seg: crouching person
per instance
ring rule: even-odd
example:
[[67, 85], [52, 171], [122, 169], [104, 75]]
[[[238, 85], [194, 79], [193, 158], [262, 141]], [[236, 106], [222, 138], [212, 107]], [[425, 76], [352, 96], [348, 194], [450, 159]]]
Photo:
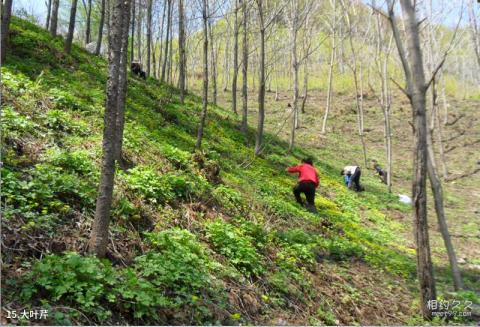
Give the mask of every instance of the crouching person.
[[[317, 171], [313, 166], [312, 158], [305, 158], [300, 165], [287, 168], [287, 172], [292, 173], [298, 173], [298, 184], [293, 188], [293, 192], [296, 200], [300, 205], [305, 206], [307, 210], [313, 213], [316, 213], [315, 202], [315, 191], [319, 184], [319, 180]], [[302, 193], [305, 194], [306, 202], [306, 206], [304, 203], [301, 196]]]
[[347, 187], [356, 191], [356, 192], [360, 192], [364, 191], [364, 187], [360, 184], [361, 170], [359, 166], [345, 166], [341, 172], [341, 175], [344, 176], [345, 182]]

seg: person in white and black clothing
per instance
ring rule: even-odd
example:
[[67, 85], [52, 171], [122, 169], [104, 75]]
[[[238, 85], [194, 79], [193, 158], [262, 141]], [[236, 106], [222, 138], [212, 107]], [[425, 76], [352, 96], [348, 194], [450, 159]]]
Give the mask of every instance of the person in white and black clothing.
[[360, 185], [361, 170], [359, 166], [345, 166], [341, 172], [342, 177], [343, 176], [348, 176], [348, 182], [347, 186], [349, 189], [353, 189], [357, 192], [361, 192], [365, 189]]

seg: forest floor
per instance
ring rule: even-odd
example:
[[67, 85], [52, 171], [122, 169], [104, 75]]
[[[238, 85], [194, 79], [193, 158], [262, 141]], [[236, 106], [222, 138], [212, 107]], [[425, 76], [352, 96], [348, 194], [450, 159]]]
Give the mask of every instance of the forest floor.
[[[464, 274], [473, 276], [475, 281], [474, 289], [480, 291], [480, 172], [471, 174], [480, 167], [480, 116], [478, 112], [480, 100], [472, 99], [460, 99], [451, 96], [447, 98], [448, 107], [447, 124], [443, 126], [443, 135], [446, 163], [448, 169], [449, 177], [455, 180], [443, 182], [445, 207], [447, 221], [459, 262]], [[338, 169], [349, 164], [365, 165], [358, 129], [356, 107], [354, 93], [333, 92], [333, 103], [327, 123], [327, 133], [322, 134], [321, 129], [326, 103], [326, 90], [310, 89], [305, 107], [305, 114], [300, 114], [299, 127], [296, 131], [295, 142], [296, 146], [312, 149], [319, 159], [335, 165]], [[411, 109], [407, 98], [399, 92], [395, 92], [391, 118], [393, 159], [392, 193], [411, 195], [412, 155], [413, 136], [411, 124]], [[372, 159], [377, 160], [382, 167], [386, 169], [386, 157], [383, 112], [375, 95], [370, 91], [364, 97], [364, 121], [368, 168], [362, 171], [363, 175], [375, 178], [375, 172], [370, 164]], [[277, 134], [288, 143], [290, 138], [292, 122], [291, 114], [292, 92], [280, 91], [277, 96], [273, 90], [266, 93], [266, 128], [268, 132]], [[448, 271], [449, 266], [444, 244], [438, 226], [430, 188], [428, 195], [430, 238], [433, 257], [439, 270]], [[402, 235], [408, 242], [408, 248], [414, 248], [413, 233], [413, 226], [410, 213], [387, 211], [389, 215], [405, 226]], [[254, 127], [257, 119], [256, 94], [250, 95], [249, 108], [249, 124]], [[219, 92], [218, 104], [225, 108], [231, 108], [231, 92]], [[442, 174], [442, 164], [439, 154], [439, 145], [435, 138], [434, 143], [436, 150], [438, 171]], [[378, 180], [374, 188], [388, 192], [387, 187]], [[441, 103], [439, 107], [442, 124], [445, 116]], [[465, 177], [455, 179], [462, 174], [470, 174]], [[288, 122], [283, 125], [287, 117]]]
[[[193, 152], [202, 99], [191, 92], [182, 106], [176, 89], [152, 79], [145, 81], [129, 75], [122, 167], [117, 170], [107, 260], [85, 255], [93, 215], [101, 161], [106, 74], [106, 61], [75, 46], [71, 55], [64, 55], [62, 37], [52, 38], [44, 29], [13, 17], [7, 61], [2, 69], [2, 308], [1, 324], [175, 325], [208, 324], [237, 325], [336, 325], [425, 324], [419, 315], [414, 246], [411, 240], [410, 208], [402, 204], [370, 173], [365, 174], [363, 181], [367, 191], [360, 194], [345, 189], [339, 173], [344, 164], [359, 160], [359, 148], [355, 135], [354, 114], [341, 115], [351, 104], [347, 96], [336, 95], [330, 131], [324, 138], [306, 128], [299, 129], [297, 148], [288, 154], [286, 139], [288, 128], [275, 136], [285, 114], [286, 97], [276, 103], [268, 96], [266, 148], [260, 157], [253, 158], [255, 107], [252, 101], [250, 128], [246, 137], [239, 131], [239, 119], [229, 112], [229, 106], [209, 106], [202, 152]], [[322, 179], [316, 199], [318, 214], [311, 214], [295, 203], [291, 190], [296, 180], [284, 170], [308, 155], [314, 158]], [[453, 293], [439, 237], [433, 236], [439, 295], [443, 298], [480, 302], [478, 272], [471, 267], [462, 266], [468, 291]], [[404, 142], [405, 159], [394, 173], [395, 192], [408, 193], [409, 144]], [[382, 163], [381, 123], [376, 123], [375, 133], [369, 132], [367, 148]], [[478, 260], [478, 243], [462, 244], [455, 238], [459, 253], [471, 264]], [[316, 130], [321, 116], [310, 104], [300, 124]], [[12, 317], [12, 312], [48, 310], [48, 320]], [[449, 209], [477, 210], [463, 203], [464, 199], [447, 191]], [[447, 323], [472, 324], [476, 321], [457, 317]], [[464, 227], [449, 220], [456, 233], [464, 233]], [[322, 103], [321, 93], [314, 92], [311, 103]], [[446, 324], [445, 320], [435, 319], [434, 324]], [[469, 222], [470, 230], [478, 227], [475, 222]], [[407, 127], [402, 135], [409, 137]], [[396, 146], [394, 159], [400, 150]]]

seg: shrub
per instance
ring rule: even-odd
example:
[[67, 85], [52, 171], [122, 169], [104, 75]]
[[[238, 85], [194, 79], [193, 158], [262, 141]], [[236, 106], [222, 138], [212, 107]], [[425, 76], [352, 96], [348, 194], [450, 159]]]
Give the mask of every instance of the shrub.
[[82, 312], [95, 316], [99, 321], [103, 321], [111, 315], [110, 311], [99, 305], [102, 302], [114, 303], [116, 300], [114, 289], [116, 282], [116, 275], [109, 261], [100, 259], [93, 257], [83, 257], [78, 254], [73, 252], [69, 252], [62, 256], [52, 255], [46, 257], [36, 263], [33, 267], [31, 271], [24, 276], [25, 283], [23, 285], [21, 291], [21, 298], [26, 301], [43, 298], [53, 302], [58, 302], [78, 308]]
[[37, 124], [31, 121], [30, 117], [21, 114], [15, 111], [13, 107], [9, 106], [4, 106], [2, 109], [1, 123], [2, 129], [2, 138], [18, 138], [27, 134], [35, 135], [38, 128]]
[[248, 277], [253, 276], [258, 276], [264, 273], [265, 269], [262, 263], [261, 259], [252, 243], [253, 241], [252, 237], [245, 234], [242, 229], [226, 223], [220, 219], [217, 219], [207, 225], [207, 236], [213, 244], [216, 250], [223, 255], [240, 271]]
[[219, 185], [214, 189], [212, 193], [213, 197], [219, 205], [220, 205], [224, 208], [233, 213], [239, 213], [245, 210], [245, 205], [241, 194], [237, 191], [233, 189], [223, 185]]
[[137, 166], [129, 170], [128, 174], [123, 175], [130, 188], [141, 195], [143, 197], [153, 203], [164, 203], [173, 199], [174, 195], [171, 189], [170, 185], [166, 179], [162, 178], [151, 168], [143, 166]]
[[75, 206], [83, 210], [93, 208], [95, 196], [95, 189], [93, 185], [78, 177], [78, 175], [65, 172], [62, 168], [46, 164], [38, 164], [24, 174], [10, 171], [4, 168], [2, 171], [2, 177], [3, 181], [2, 190], [6, 206], [5, 217], [9, 218], [13, 215], [19, 214], [23, 216], [29, 225], [46, 224], [42, 227], [46, 227], [56, 221], [59, 216], [70, 212], [71, 206]]
[[49, 90], [50, 100], [54, 101], [58, 109], [71, 110], [81, 110], [84, 108], [78, 103], [77, 98], [67, 91], [56, 88], [53, 88]]
[[205, 179], [192, 173], [183, 173], [179, 174], [173, 173], [168, 173], [161, 175], [158, 174], [151, 168], [143, 166], [138, 166], [131, 169], [124, 177], [130, 188], [137, 192], [146, 199], [153, 203], [165, 203], [170, 202], [178, 198], [183, 199], [193, 196], [200, 196], [209, 190], [209, 184]]
[[189, 153], [169, 144], [165, 144], [167, 145], [162, 146], [162, 152], [165, 157], [176, 167], [179, 168], [183, 168], [188, 166], [191, 161], [191, 157], [190, 153]]
[[70, 170], [80, 175], [85, 176], [94, 176], [98, 175], [98, 171], [96, 171], [94, 166], [92, 163], [92, 159], [89, 155], [87, 151], [82, 150], [68, 151], [64, 151], [60, 149], [55, 147], [56, 148], [51, 148], [46, 151], [47, 160], [56, 166], [64, 168], [67, 170]]
[[79, 121], [72, 120], [70, 116], [66, 112], [59, 110], [53, 109], [48, 111], [43, 116], [44, 122], [47, 127], [56, 131], [60, 132], [71, 133], [84, 136], [88, 135], [89, 129], [87, 125]]

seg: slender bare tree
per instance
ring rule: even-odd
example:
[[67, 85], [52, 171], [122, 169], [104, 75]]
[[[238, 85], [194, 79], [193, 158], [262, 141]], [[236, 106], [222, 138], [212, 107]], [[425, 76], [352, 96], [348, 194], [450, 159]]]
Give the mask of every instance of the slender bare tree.
[[[101, 0], [100, 17], [98, 34], [97, 38], [97, 42], [95, 52], [96, 55], [99, 55], [101, 50], [103, 35], [104, 24], [105, 20], [106, 0]], [[132, 34], [132, 51], [133, 49], [133, 32]], [[133, 50], [132, 53], [133, 55]]]
[[85, 44], [89, 44], [91, 41], [91, 24], [92, 4], [92, 0], [87, 0], [87, 3], [85, 3], [85, 0], [82, 0], [83, 2], [84, 7], [86, 16], [86, 20], [85, 39]]
[[1, 12], [1, 33], [0, 54], [1, 52], [0, 59], [0, 65], [4, 63], [6, 56], [6, 50], [8, 45], [8, 41], [10, 25], [12, 6], [13, 0], [4, 0], [3, 6], [0, 2], [1, 7], [2, 5]]
[[332, 43], [329, 67], [329, 71], [327, 89], [327, 99], [325, 111], [323, 119], [321, 133], [324, 134], [326, 133], [326, 127], [328, 116], [330, 112], [331, 108], [333, 87], [333, 77], [335, 61], [336, 57], [337, 37], [337, 7], [336, 0], [330, 0], [331, 5], [333, 9], [332, 23], [329, 24]]
[[49, 29], [50, 19], [52, 3], [52, 0], [48, 0], [48, 2], [46, 2], [47, 10], [47, 14], [45, 26], [47, 30]]
[[239, 5], [239, 0], [234, 0], [234, 29], [233, 35], [234, 37], [233, 60], [233, 66], [232, 89], [232, 111], [237, 115], [237, 92], [238, 66], [238, 49], [239, 27], [238, 17]]
[[57, 33], [58, 15], [60, 0], [53, 0], [53, 5], [51, 14], [50, 19], [50, 27], [49, 25], [50, 30], [50, 34], [54, 37], [58, 34]]
[[172, 12], [172, 0], [167, 0], [167, 24], [166, 29], [165, 48], [163, 62], [161, 76], [161, 80], [163, 83], [166, 79], [167, 69], [167, 63], [170, 41], [169, 43], [170, 35], [170, 27]]
[[146, 73], [147, 77], [150, 77], [151, 67], [151, 63], [152, 41], [152, 12], [153, 0], [147, 0], [147, 36], [146, 34], [147, 42], [147, 56]]
[[65, 52], [70, 54], [72, 45], [74, 33], [76, 18], [77, 4], [78, 0], [72, 0], [70, 15], [69, 25], [68, 32], [65, 42]]
[[242, 15], [243, 13], [242, 24], [243, 29], [242, 38], [242, 120], [241, 129], [245, 136], [247, 135], [248, 127], [248, 71], [248, 13], [247, 0], [242, 0]]
[[125, 95], [120, 93], [126, 91], [126, 87], [122, 87], [122, 74], [125, 74], [127, 61], [126, 58], [128, 34], [130, 7], [130, 0], [114, 0], [113, 7], [112, 18], [110, 22], [109, 37], [109, 58], [106, 102], [105, 109], [105, 123], [103, 135], [103, 153], [101, 173], [96, 206], [95, 215], [90, 236], [88, 247], [88, 251], [100, 257], [104, 257], [107, 251], [110, 214], [113, 194], [115, 171], [115, 158], [119, 150], [118, 143], [118, 118], [119, 112], [123, 112]]
[[471, 27], [470, 27], [473, 46], [475, 53], [478, 65], [479, 70], [480, 68], [480, 29], [477, 23], [477, 16], [475, 12], [474, 5], [474, 0], [470, 0], [468, 4], [468, 9]]
[[179, 29], [178, 39], [179, 49], [179, 81], [180, 97], [180, 101], [183, 105], [185, 94], [185, 87], [186, 69], [185, 65], [186, 65], [185, 43], [184, 12], [184, 7], [183, 0], [178, 0]]
[[430, 249], [427, 216], [427, 204], [426, 183], [428, 154], [427, 141], [426, 98], [426, 93], [429, 85], [425, 81], [422, 53], [419, 36], [419, 23], [416, 17], [415, 6], [410, 0], [400, 0], [405, 24], [406, 41], [408, 52], [407, 54], [398, 28], [394, 11], [394, 4], [393, 0], [387, 0], [388, 8], [388, 15], [405, 76], [406, 84], [406, 89], [403, 90], [410, 101], [412, 109], [412, 116], [414, 123], [414, 143], [412, 192], [413, 202], [414, 233], [416, 245], [417, 263], [417, 274], [420, 288], [421, 308], [422, 314], [425, 319], [432, 319], [432, 301], [436, 300], [436, 293]]
[[208, 7], [207, 0], [202, 0], [202, 11], [203, 33], [203, 86], [202, 109], [197, 135], [197, 138], [195, 148], [197, 149], [201, 149], [205, 123], [207, 114], [208, 100], [208, 43], [209, 39], [208, 30], [208, 22], [209, 18], [208, 13]]

